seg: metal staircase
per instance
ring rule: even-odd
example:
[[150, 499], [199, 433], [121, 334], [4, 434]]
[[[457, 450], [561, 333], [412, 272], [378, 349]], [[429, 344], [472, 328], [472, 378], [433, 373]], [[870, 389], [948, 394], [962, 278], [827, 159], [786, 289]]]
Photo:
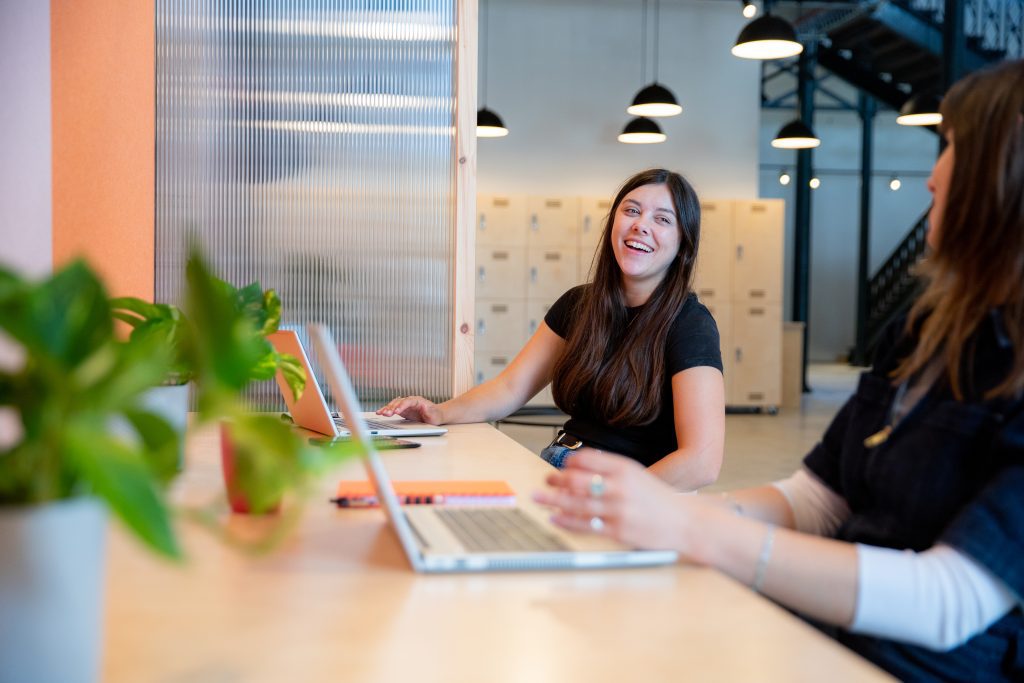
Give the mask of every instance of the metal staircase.
[[[916, 94], [943, 91], [944, 0], [883, 0], [846, 7], [812, 10], [795, 21], [798, 34], [819, 36], [818, 64], [844, 80], [894, 109], [899, 109], [907, 99]], [[962, 27], [966, 44], [960, 55], [960, 68], [966, 73], [997, 61], [1024, 56], [1024, 0], [965, 0]], [[886, 325], [907, 309], [917, 294], [919, 282], [912, 269], [925, 251], [926, 211], [870, 281], [868, 291], [867, 348], [861, 350], [861, 358], [868, 358]]]

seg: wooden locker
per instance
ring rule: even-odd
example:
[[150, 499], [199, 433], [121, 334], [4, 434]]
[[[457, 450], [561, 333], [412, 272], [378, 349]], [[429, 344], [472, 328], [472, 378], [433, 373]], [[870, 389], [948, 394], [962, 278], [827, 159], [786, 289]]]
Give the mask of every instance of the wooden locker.
[[544, 320], [546, 314], [556, 299], [527, 299], [526, 304], [526, 328], [527, 338], [531, 337], [536, 331]]
[[524, 300], [503, 299], [493, 300], [479, 299], [476, 304], [477, 320], [475, 334], [475, 348], [484, 351], [521, 347], [527, 341], [524, 333], [525, 327], [526, 305]]
[[777, 303], [782, 301], [783, 224], [784, 206], [781, 200], [735, 201], [734, 218], [734, 244], [733, 281], [734, 300], [770, 303]]
[[581, 198], [579, 204], [580, 209], [579, 220], [579, 234], [578, 245], [580, 253], [580, 263], [586, 262], [586, 268], [580, 268], [581, 278], [585, 277], [588, 268], [599, 243], [609, 213], [611, 209], [611, 200], [606, 198]]
[[733, 358], [735, 353], [732, 331], [733, 330], [732, 305], [728, 302], [713, 302], [706, 305], [714, 318], [718, 329], [720, 341], [720, 347], [723, 365], [723, 373], [726, 405], [733, 405], [733, 393], [732, 389], [734, 370]]
[[702, 202], [701, 209], [702, 216], [701, 235], [695, 277], [694, 289], [702, 303], [709, 306], [713, 303], [725, 303], [731, 299], [732, 285], [733, 241], [733, 204], [729, 201]]
[[478, 245], [476, 252], [476, 297], [484, 299], [512, 298], [519, 299], [525, 298], [526, 251], [524, 247]]
[[476, 245], [505, 246], [525, 246], [527, 241], [527, 202], [525, 196], [496, 195], [478, 195], [477, 202], [478, 216], [476, 236]]
[[782, 343], [781, 304], [764, 304], [757, 302], [736, 302], [734, 307], [732, 336], [735, 349], [733, 360], [734, 376], [732, 387], [734, 400], [730, 404], [740, 406], [777, 407], [781, 401], [781, 365]]
[[526, 278], [526, 290], [527, 298], [554, 300], [577, 283], [577, 260], [575, 248], [564, 250], [557, 247], [529, 247], [527, 251]]
[[518, 350], [486, 351], [477, 349], [475, 352], [475, 379], [477, 385], [496, 377], [514, 358]]
[[579, 219], [579, 203], [576, 197], [527, 197], [527, 245], [531, 247], [556, 247], [568, 250], [577, 248], [578, 234], [577, 224]]

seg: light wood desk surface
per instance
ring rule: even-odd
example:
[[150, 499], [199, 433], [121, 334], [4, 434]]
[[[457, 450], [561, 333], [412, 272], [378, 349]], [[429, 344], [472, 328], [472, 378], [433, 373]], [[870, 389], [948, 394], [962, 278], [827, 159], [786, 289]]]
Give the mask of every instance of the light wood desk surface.
[[[419, 576], [412, 572], [380, 509], [344, 510], [312, 500], [297, 532], [273, 555], [255, 558], [235, 552], [193, 525], [180, 525], [189, 561], [180, 567], [157, 559], [117, 528], [111, 533], [107, 585], [103, 680], [113, 682], [214, 682], [233, 683], [300, 681], [530, 682], [711, 680], [738, 681], [883, 680], [885, 674], [766, 600], [714, 571], [683, 565], [653, 569]], [[384, 454], [390, 473], [397, 479], [507, 479], [525, 504], [548, 470], [548, 465], [489, 425], [461, 425], [443, 437], [422, 439], [423, 447]], [[222, 489], [216, 431], [205, 430], [189, 435], [186, 472], [177, 481], [175, 494], [179, 500], [204, 500]], [[361, 465], [353, 461], [323, 483], [325, 502], [338, 478], [363, 478]], [[263, 522], [239, 516], [230, 522], [243, 528]]]

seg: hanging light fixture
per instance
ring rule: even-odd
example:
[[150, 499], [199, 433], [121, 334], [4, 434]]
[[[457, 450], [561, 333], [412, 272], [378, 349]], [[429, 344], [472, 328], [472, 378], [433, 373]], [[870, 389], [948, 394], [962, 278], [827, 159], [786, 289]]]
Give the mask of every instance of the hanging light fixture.
[[[486, 107], [487, 57], [486, 51], [489, 46], [487, 39], [487, 29], [489, 22], [489, 11], [483, 23], [484, 40], [481, 41], [482, 48], [481, 89], [481, 102], [484, 106], [479, 109], [477, 115], [477, 137], [486, 138], [506, 137], [509, 132], [502, 120], [496, 113]], [[483, 10], [483, 4], [481, 0], [481, 10]]]
[[767, 60], [793, 56], [803, 52], [803, 46], [797, 39], [795, 31], [790, 23], [781, 18], [767, 13], [748, 23], [741, 31], [731, 51], [733, 55], [741, 58]]
[[939, 125], [942, 121], [942, 116], [940, 112], [940, 98], [933, 90], [913, 95], [907, 99], [901, 107], [896, 122], [901, 125], [915, 126]]
[[795, 119], [782, 127], [771, 142], [772, 147], [784, 149], [805, 149], [818, 147], [820, 142], [813, 130], [799, 119]]
[[741, 0], [742, 6], [742, 13], [745, 18], [750, 19], [754, 17], [757, 12], [757, 8], [751, 0]]
[[507, 136], [509, 132], [499, 116], [491, 110], [486, 108], [481, 108], [477, 114], [477, 136], [484, 138], [494, 138]]
[[[657, 82], [658, 74], [658, 57], [660, 25], [660, 0], [655, 0], [653, 71], [654, 81], [639, 91], [626, 111], [632, 115], [642, 117], [665, 117], [679, 115], [682, 109], [672, 92]], [[642, 57], [642, 82], [646, 80], [645, 68], [646, 64], [647, 4], [647, 0], [643, 1], [642, 19], [643, 25], [641, 35]]]
[[889, 182], [889, 187], [891, 191], [897, 191], [901, 188], [902, 184], [900, 179], [897, 175], [893, 175]]
[[663, 133], [658, 125], [653, 120], [642, 117], [637, 117], [627, 123], [622, 132], [618, 137], [618, 141], [629, 144], [644, 144], [659, 143], [665, 141], [667, 136]]
[[780, 170], [779, 179], [780, 185], [787, 186], [791, 183], [792, 178], [787, 169]]
[[814, 190], [818, 189], [822, 183], [818, 177], [812, 177], [809, 181], [809, 187]]

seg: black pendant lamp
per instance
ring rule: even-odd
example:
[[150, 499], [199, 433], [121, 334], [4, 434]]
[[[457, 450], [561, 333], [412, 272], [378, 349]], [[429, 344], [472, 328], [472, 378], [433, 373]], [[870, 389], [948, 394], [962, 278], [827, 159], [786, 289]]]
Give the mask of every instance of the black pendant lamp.
[[[494, 138], [507, 136], [509, 132], [502, 120], [496, 113], [486, 107], [486, 86], [487, 74], [486, 70], [487, 28], [489, 20], [489, 11], [482, 27], [484, 36], [481, 44], [482, 64], [481, 72], [482, 76], [481, 83], [481, 103], [485, 103], [477, 112], [477, 127], [476, 132], [478, 138]], [[483, 8], [483, 2], [481, 2], [481, 11]]]
[[741, 58], [767, 60], [793, 56], [803, 52], [803, 45], [798, 41], [793, 26], [783, 19], [767, 13], [766, 8], [766, 14], [748, 23], [741, 31], [731, 51], [733, 55]]
[[[675, 97], [668, 89], [657, 82], [658, 58], [658, 45], [660, 22], [660, 0], [655, 0], [655, 15], [654, 19], [655, 27], [654, 40], [653, 69], [654, 81], [640, 90], [634, 98], [631, 105], [626, 110], [629, 114], [640, 117], [665, 117], [678, 115], [683, 111]], [[642, 57], [642, 80], [645, 80], [647, 19], [647, 1], [643, 1], [642, 21], [643, 25], [641, 35]]]
[[784, 125], [771, 142], [772, 147], [784, 149], [803, 149], [814, 148], [820, 146], [820, 140], [809, 126], [798, 118]]
[[937, 125], [942, 122], [942, 116], [940, 112], [940, 97], [933, 91], [927, 91], [910, 96], [901, 107], [896, 122], [901, 125], [910, 126], [920, 126]]
[[500, 117], [493, 111], [485, 107], [478, 110], [477, 117], [477, 136], [486, 138], [503, 137], [508, 135], [508, 131]]
[[618, 137], [618, 141], [629, 144], [646, 144], [659, 143], [665, 141], [667, 137], [661, 130], [657, 123], [650, 119], [643, 117], [637, 117], [630, 121], [624, 128], [622, 132]]

